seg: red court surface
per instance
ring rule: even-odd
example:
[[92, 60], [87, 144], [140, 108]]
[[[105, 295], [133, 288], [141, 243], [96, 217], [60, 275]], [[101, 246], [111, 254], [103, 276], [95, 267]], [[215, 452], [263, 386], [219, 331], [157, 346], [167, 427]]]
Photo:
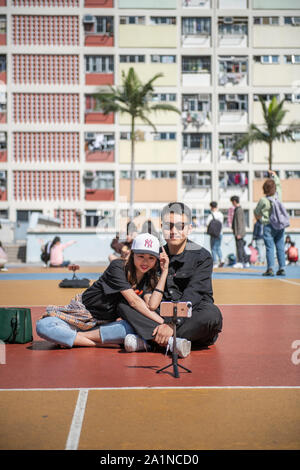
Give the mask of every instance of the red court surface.
[[189, 357], [179, 360], [181, 364], [190, 369], [191, 373], [181, 370], [179, 379], [173, 376], [173, 367], [158, 374], [155, 372], [171, 362], [171, 357], [160, 353], [125, 353], [121, 348], [86, 348], [60, 349], [36, 336], [35, 324], [45, 307], [31, 307], [33, 323], [34, 337], [33, 342], [25, 345], [10, 344], [6, 345], [6, 364], [1, 364], [0, 389], [5, 390], [60, 389], [150, 387], [300, 387], [300, 343], [295, 350], [295, 341], [300, 340], [300, 308], [296, 305], [221, 305], [224, 321], [223, 331], [215, 345], [203, 350], [193, 350]]

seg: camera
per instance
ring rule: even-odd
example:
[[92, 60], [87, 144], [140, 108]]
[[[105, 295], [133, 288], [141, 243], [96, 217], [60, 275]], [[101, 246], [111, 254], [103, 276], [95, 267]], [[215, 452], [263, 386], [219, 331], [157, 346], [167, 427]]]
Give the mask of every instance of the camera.
[[192, 315], [192, 303], [190, 302], [161, 302], [160, 307], [160, 315], [163, 317], [173, 317], [174, 313], [174, 308], [176, 305], [177, 309], [177, 317], [190, 318]]

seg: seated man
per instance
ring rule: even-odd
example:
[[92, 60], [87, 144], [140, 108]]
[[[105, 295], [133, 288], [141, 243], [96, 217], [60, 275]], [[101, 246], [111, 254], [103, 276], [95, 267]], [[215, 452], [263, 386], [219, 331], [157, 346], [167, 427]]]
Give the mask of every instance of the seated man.
[[[163, 236], [167, 243], [164, 248], [169, 258], [169, 269], [164, 291], [160, 293], [163, 301], [192, 301], [192, 317], [179, 319], [180, 324], [177, 328], [177, 336], [200, 346], [208, 346], [215, 342], [222, 328], [222, 316], [220, 311], [214, 303], [211, 278], [213, 265], [211, 254], [205, 249], [187, 238], [192, 228], [191, 221], [191, 211], [184, 203], [173, 202], [164, 207], [161, 215]], [[148, 341], [152, 340], [160, 346], [170, 345], [172, 351], [172, 343], [173, 329], [167, 322], [160, 325], [154, 321], [141, 315], [136, 315], [135, 309], [122, 302], [119, 306], [119, 313], [121, 317], [129, 322], [137, 334], [125, 339], [125, 350], [130, 351], [137, 351], [145, 348], [144, 340]]]

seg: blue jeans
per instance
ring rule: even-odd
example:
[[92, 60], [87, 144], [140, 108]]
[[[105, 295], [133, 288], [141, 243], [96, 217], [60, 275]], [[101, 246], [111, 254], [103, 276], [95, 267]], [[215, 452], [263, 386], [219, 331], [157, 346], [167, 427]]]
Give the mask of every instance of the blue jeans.
[[222, 235], [221, 235], [217, 238], [211, 236], [210, 239], [210, 244], [212, 255], [213, 260], [214, 264], [217, 263], [218, 257], [219, 259], [219, 261], [222, 262], [222, 253], [221, 249]]
[[[57, 317], [46, 317], [36, 322], [36, 333], [42, 338], [51, 342], [72, 348], [77, 332], [81, 330]], [[99, 328], [99, 334], [103, 344], [123, 344], [126, 335], [134, 332], [133, 328], [124, 320], [109, 323], [93, 328], [94, 330]]]
[[283, 269], [285, 266], [285, 262], [284, 239], [284, 229], [278, 230], [274, 229], [271, 225], [272, 224], [264, 225], [263, 235], [266, 248], [267, 269], [272, 269], [274, 272], [275, 264], [275, 258], [274, 253], [276, 248], [277, 259], [279, 267], [279, 269]]

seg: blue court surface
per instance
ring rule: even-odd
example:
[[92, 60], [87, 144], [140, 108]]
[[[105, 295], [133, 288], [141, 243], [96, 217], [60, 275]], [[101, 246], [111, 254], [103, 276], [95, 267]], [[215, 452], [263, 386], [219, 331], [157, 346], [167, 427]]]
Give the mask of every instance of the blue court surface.
[[[29, 272], [25, 270], [22, 272], [8, 272], [0, 272], [0, 280], [53, 280], [72, 279], [73, 273], [66, 270], [65, 272], [51, 272], [51, 268], [45, 268], [45, 272], [41, 272], [41, 266], [36, 267], [39, 272]], [[238, 269], [232, 268], [232, 267], [218, 268], [213, 271], [213, 279], [259, 279], [266, 270], [266, 266], [251, 266], [250, 268]], [[280, 278], [293, 279], [300, 279], [300, 265], [289, 265], [285, 267], [286, 276], [280, 276]], [[91, 280], [96, 280], [101, 276], [102, 272], [89, 272], [83, 265], [81, 270], [75, 273], [78, 278], [87, 278]], [[273, 279], [279, 278], [276, 275]], [[11, 271], [14, 271], [13, 267]]]

